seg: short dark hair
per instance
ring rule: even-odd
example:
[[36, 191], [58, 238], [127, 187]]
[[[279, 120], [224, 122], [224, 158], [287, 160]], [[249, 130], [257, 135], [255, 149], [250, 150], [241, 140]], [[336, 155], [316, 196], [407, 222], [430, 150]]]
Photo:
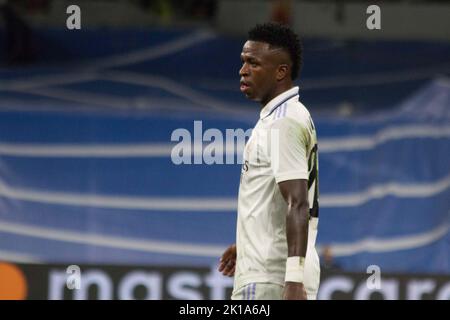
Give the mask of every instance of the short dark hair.
[[302, 63], [302, 44], [298, 35], [288, 26], [280, 23], [269, 22], [262, 24], [258, 24], [248, 32], [248, 40], [267, 43], [272, 47], [284, 49], [290, 55], [292, 66], [291, 79], [295, 80], [299, 75]]

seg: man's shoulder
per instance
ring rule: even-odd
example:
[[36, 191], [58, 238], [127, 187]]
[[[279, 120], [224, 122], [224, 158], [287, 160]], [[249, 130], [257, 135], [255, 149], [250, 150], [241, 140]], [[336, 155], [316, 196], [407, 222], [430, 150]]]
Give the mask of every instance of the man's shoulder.
[[282, 109], [279, 117], [274, 117], [272, 124], [277, 127], [282, 126], [301, 126], [299, 127], [309, 126], [310, 121], [311, 117], [309, 112], [307, 108], [299, 101], [293, 101], [288, 103], [284, 106], [282, 106], [285, 110]]
[[300, 101], [294, 101], [289, 104], [288, 109], [287, 115], [296, 119], [299, 121], [309, 121], [310, 117], [311, 117], [309, 111], [305, 105]]

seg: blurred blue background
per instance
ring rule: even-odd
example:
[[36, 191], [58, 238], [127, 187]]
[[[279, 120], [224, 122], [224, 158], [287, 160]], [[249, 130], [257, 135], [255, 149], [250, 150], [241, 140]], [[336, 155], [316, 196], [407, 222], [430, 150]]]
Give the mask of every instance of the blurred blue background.
[[[108, 27], [87, 27], [77, 30], [39, 24], [31, 29], [25, 55], [16, 55], [5, 40], [1, 44], [3, 64], [0, 70], [0, 259], [20, 262], [205, 266], [216, 265], [222, 252], [235, 239], [236, 205], [240, 171], [240, 164], [176, 165], [171, 161], [172, 132], [180, 127], [194, 133], [194, 121], [201, 120], [203, 129], [217, 128], [225, 135], [226, 129], [252, 129], [258, 118], [260, 106], [243, 98], [238, 88], [239, 57], [246, 35], [223, 32], [212, 16], [205, 15], [203, 23], [180, 24]], [[413, 39], [368, 39], [353, 37], [316, 36], [305, 33], [304, 38], [304, 64], [299, 81], [300, 99], [311, 112], [318, 130], [320, 179], [320, 223], [317, 243], [319, 252], [331, 254], [335, 265], [345, 271], [365, 272], [368, 265], [379, 265], [383, 271], [410, 273], [450, 273], [450, 42], [441, 40]], [[8, 28], [2, 28], [0, 39], [8, 39]]]

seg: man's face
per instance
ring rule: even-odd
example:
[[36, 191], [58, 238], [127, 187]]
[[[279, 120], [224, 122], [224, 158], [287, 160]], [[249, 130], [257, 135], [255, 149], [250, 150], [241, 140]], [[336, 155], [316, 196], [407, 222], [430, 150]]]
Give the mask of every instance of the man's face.
[[270, 49], [269, 44], [262, 42], [248, 41], [244, 44], [241, 56], [241, 60], [243, 64], [239, 72], [240, 78], [240, 89], [249, 99], [262, 102], [267, 103], [275, 89], [277, 81], [277, 69], [279, 65], [275, 50]]

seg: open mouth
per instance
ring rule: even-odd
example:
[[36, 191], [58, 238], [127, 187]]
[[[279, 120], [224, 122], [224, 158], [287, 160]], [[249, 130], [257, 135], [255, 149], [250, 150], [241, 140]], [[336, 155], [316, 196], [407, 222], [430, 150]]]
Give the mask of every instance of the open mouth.
[[247, 91], [250, 87], [250, 85], [248, 83], [244, 82], [241, 81], [240, 84], [240, 91], [243, 92]]

